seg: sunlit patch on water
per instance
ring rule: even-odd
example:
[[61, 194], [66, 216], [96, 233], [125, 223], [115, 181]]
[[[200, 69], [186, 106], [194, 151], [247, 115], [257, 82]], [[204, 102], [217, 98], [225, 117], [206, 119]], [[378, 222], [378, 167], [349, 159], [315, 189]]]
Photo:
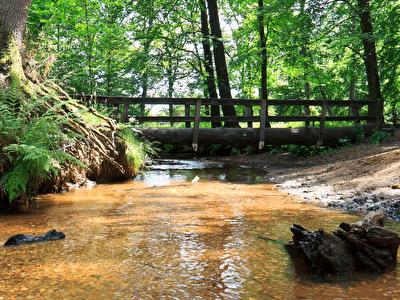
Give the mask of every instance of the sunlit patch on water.
[[[165, 167], [151, 170], [143, 177], [130, 182], [97, 185], [91, 189], [81, 189], [74, 192], [39, 196], [40, 209], [25, 213], [2, 215], [0, 219], [0, 242], [4, 243], [8, 237], [16, 233], [41, 234], [53, 228], [66, 233], [66, 239], [54, 242], [1, 249], [0, 275], [0, 299], [26, 298], [39, 299], [296, 299], [400, 299], [400, 282], [397, 270], [375, 275], [333, 276], [322, 279], [314, 278], [304, 270], [296, 268], [281, 243], [259, 239], [264, 234], [277, 240], [286, 241], [291, 239], [290, 225], [297, 222], [312, 230], [323, 228], [330, 231], [337, 228], [342, 221], [355, 222], [363, 216], [348, 215], [303, 203], [276, 190], [268, 182], [266, 173], [259, 172], [254, 175], [251, 168], [202, 165], [198, 162], [191, 163], [176, 161], [173, 168]], [[398, 230], [398, 222], [387, 222], [390, 227]], [[198, 175], [201, 179], [195, 183], [190, 182]], [[187, 166], [178, 171], [176, 166]], [[160, 178], [167, 178], [161, 185]]]

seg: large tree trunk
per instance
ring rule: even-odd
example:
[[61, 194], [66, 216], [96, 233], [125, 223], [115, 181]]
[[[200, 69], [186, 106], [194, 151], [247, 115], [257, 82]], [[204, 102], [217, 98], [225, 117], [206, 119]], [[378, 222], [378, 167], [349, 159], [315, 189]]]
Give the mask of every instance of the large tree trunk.
[[[219, 93], [221, 98], [226, 99], [232, 99], [228, 71], [225, 57], [225, 53], [220, 26], [217, 3], [216, 0], [207, 0], [210, 21], [211, 33], [213, 37], [213, 49], [216, 68], [217, 77]], [[224, 116], [236, 116], [236, 112], [233, 105], [223, 105], [222, 108]], [[239, 124], [236, 122], [226, 122], [224, 127], [239, 127]]]
[[[216, 88], [212, 58], [212, 54], [210, 44], [208, 21], [206, 9], [206, 5], [204, 0], [200, 0], [201, 14], [202, 41], [204, 56], [204, 62], [206, 73], [206, 82], [208, 94], [208, 97], [216, 99], [218, 96]], [[211, 105], [211, 116], [216, 117], [220, 117], [220, 109], [218, 105]], [[222, 126], [221, 122], [212, 122], [212, 127], [214, 128]]]
[[23, 35], [30, 7], [32, 0], [0, 0], [0, 50], [2, 50], [7, 47], [7, 46], [12, 39], [17, 42], [20, 48], [22, 47], [23, 39]]
[[[361, 30], [363, 35], [364, 55], [363, 57], [366, 69], [368, 85], [369, 95], [369, 100], [376, 100], [382, 98], [381, 94], [379, 76], [375, 43], [374, 38], [373, 29], [370, 11], [370, 7], [369, 0], [357, 0], [359, 11]], [[377, 105], [373, 106], [369, 106], [368, 115], [376, 115], [376, 109], [380, 109]]]
[[0, 0], [0, 84], [6, 87], [12, 84], [20, 85], [21, 87], [25, 78], [22, 66], [23, 60], [23, 37], [29, 10], [32, 0]]

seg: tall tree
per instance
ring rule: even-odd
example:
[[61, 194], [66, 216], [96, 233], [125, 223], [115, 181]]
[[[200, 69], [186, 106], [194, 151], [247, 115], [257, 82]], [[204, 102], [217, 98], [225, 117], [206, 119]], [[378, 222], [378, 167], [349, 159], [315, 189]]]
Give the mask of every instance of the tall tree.
[[[209, 14], [209, 18], [211, 33], [213, 40], [213, 46], [214, 60], [216, 68], [218, 86], [220, 98], [225, 99], [232, 99], [231, 91], [228, 72], [225, 56], [225, 50], [224, 45], [222, 41], [222, 34], [219, 19], [218, 8], [216, 0], [207, 0]], [[233, 105], [222, 105], [222, 109], [224, 116], [236, 116], [236, 111]], [[224, 126], [227, 127], [239, 127], [238, 122], [226, 122]]]
[[[379, 75], [375, 41], [371, 16], [370, 5], [370, 0], [357, 0], [359, 12], [361, 29], [362, 33], [362, 37], [364, 48], [364, 57], [363, 57], [366, 69], [368, 83], [369, 97], [370, 100], [377, 100], [382, 98], [381, 93]], [[369, 114], [375, 114], [376, 106], [369, 106]]]
[[[216, 99], [218, 96], [215, 81], [211, 49], [210, 44], [209, 29], [208, 24], [208, 20], [206, 8], [206, 4], [204, 0], [199, 0], [200, 4], [201, 27], [202, 37], [202, 41], [204, 60], [206, 83], [208, 97]], [[218, 105], [211, 105], [211, 117], [220, 117], [220, 109]], [[222, 126], [220, 122], [212, 122], [212, 127], [214, 128]]]

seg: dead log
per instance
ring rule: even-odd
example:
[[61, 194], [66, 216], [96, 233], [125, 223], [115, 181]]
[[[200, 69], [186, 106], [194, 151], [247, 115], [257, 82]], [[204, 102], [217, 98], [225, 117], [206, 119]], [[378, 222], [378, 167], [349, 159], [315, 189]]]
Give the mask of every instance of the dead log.
[[288, 243], [286, 247], [292, 256], [302, 257], [313, 274], [319, 276], [324, 276], [330, 274], [342, 274], [351, 272], [366, 271], [381, 271], [396, 267], [397, 261], [397, 254], [400, 243], [400, 236], [392, 230], [383, 227], [387, 214], [383, 211], [369, 213], [363, 220], [356, 223], [341, 223], [338, 229], [330, 233], [326, 232], [322, 229], [313, 232], [308, 230], [300, 225], [295, 224], [289, 228], [293, 234], [293, 241]]
[[42, 235], [37, 236], [33, 236], [22, 234], [17, 234], [12, 236], [5, 242], [4, 247], [15, 246], [30, 244], [42, 242], [47, 241], [53, 241], [62, 239], [66, 237], [64, 233], [63, 232], [59, 232], [54, 229], [53, 229]]
[[[198, 137], [198, 144], [203, 145], [216, 144], [238, 146], [257, 145], [260, 140], [260, 128], [199, 128]], [[310, 146], [317, 144], [319, 135], [319, 127], [301, 127], [299, 128], [265, 128], [265, 135], [264, 137], [265, 145], [283, 145], [294, 144]], [[177, 129], [157, 128], [141, 128], [141, 135], [150, 140], [158, 142], [162, 144], [181, 145], [191, 145], [193, 141], [193, 128], [181, 128]], [[339, 145], [342, 139], [349, 139], [349, 141], [356, 141], [357, 135], [353, 126], [347, 126], [345, 127], [326, 127], [323, 136], [323, 144], [327, 146]], [[362, 125], [365, 136], [370, 136], [376, 125], [373, 124]]]

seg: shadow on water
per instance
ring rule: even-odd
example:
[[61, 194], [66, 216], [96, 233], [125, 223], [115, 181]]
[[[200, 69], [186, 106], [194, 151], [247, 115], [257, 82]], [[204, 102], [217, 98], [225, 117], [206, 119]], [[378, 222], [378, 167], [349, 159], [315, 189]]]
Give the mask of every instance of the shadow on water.
[[225, 164], [210, 162], [206, 162], [191, 160], [181, 160], [166, 159], [162, 160], [156, 160], [154, 164], [150, 166], [149, 170], [145, 174], [141, 174], [134, 180], [143, 181], [151, 185], [166, 185], [176, 181], [191, 181], [197, 176], [203, 180], [228, 182], [249, 184], [268, 183], [268, 172], [243, 165], [233, 164]]
[[[40, 208], [27, 214], [4, 215], [0, 216], [0, 242], [5, 242], [9, 236], [19, 233], [30, 234], [42, 234], [53, 228], [66, 234], [66, 239], [54, 242], [0, 249], [0, 299], [26, 298], [39, 299], [269, 299], [400, 299], [400, 280], [397, 269], [376, 275], [364, 274], [315, 278], [306, 271], [296, 267], [282, 244], [258, 238], [265, 234], [272, 238], [283, 241], [291, 240], [290, 226], [297, 222], [312, 230], [322, 228], [332, 232], [343, 221], [354, 222], [363, 218], [358, 215], [351, 215], [303, 203], [278, 191], [268, 182], [268, 173], [241, 166], [228, 166], [183, 160], [160, 161], [133, 181], [111, 184], [100, 184], [88, 189], [80, 189], [72, 192], [39, 196]], [[388, 222], [391, 228], [398, 230], [398, 222]], [[197, 175], [200, 180], [192, 182]]]

